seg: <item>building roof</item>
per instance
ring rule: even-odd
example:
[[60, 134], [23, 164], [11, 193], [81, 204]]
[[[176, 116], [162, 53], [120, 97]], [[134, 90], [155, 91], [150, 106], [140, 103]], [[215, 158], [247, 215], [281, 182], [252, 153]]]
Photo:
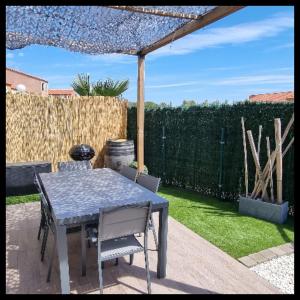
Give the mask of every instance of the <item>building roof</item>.
[[14, 69], [6, 67], [6, 70], [10, 70], [10, 71], [24, 75], [32, 78], [37, 79], [41, 81], [49, 83], [48, 82], [48, 81], [39, 77], [28, 74]]
[[49, 89], [48, 92], [49, 95], [74, 95], [77, 93], [72, 89]]
[[249, 100], [252, 102], [268, 102], [287, 101], [293, 101], [294, 99], [294, 92], [290, 91], [288, 91], [286, 92], [269, 93], [263, 94], [251, 95], [249, 96]]

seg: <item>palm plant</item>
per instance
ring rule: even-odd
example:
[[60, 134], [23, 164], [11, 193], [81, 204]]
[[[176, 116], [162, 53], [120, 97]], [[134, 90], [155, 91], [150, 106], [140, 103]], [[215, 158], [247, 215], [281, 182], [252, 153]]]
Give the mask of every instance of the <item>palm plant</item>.
[[78, 74], [77, 78], [75, 79], [71, 85], [73, 88], [79, 95], [84, 96], [110, 96], [115, 97], [120, 95], [125, 91], [128, 89], [129, 80], [117, 81], [113, 81], [112, 79], [108, 78], [107, 80], [103, 81], [98, 81], [94, 84], [91, 84], [89, 79], [89, 75], [85, 74]]
[[75, 79], [71, 85], [73, 87], [74, 91], [78, 93], [81, 96], [86, 96], [93, 95], [93, 92], [92, 87], [89, 81], [89, 75], [87, 74], [78, 74], [76, 79]]
[[129, 80], [117, 81], [113, 81], [112, 79], [108, 78], [107, 80], [103, 81], [99, 81], [95, 84], [93, 86], [93, 90], [95, 94], [95, 95], [110, 96], [114, 97], [117, 96], [121, 95], [122, 93], [128, 89]]

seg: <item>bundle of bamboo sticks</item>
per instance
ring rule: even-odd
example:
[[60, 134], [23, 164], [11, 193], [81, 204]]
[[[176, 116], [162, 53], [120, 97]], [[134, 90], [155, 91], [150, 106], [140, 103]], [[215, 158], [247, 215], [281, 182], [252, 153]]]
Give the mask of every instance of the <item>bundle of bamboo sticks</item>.
[[[281, 121], [278, 117], [274, 119], [275, 137], [275, 149], [271, 153], [270, 144], [270, 139], [267, 135], [266, 139], [267, 153], [268, 159], [266, 164], [262, 170], [260, 162], [260, 150], [262, 131], [262, 125], [259, 125], [259, 131], [257, 149], [256, 148], [251, 130], [245, 130], [245, 124], [243, 116], [241, 119], [243, 139], [244, 155], [245, 186], [246, 196], [255, 199], [260, 199], [274, 203], [280, 204], [283, 202], [282, 195], [282, 161], [285, 155], [290, 148], [294, 141], [294, 136], [282, 152], [282, 145], [283, 145], [291, 127], [294, 121], [294, 113], [281, 136]], [[254, 161], [256, 170], [255, 175], [255, 181], [253, 190], [250, 195], [248, 191], [248, 173], [247, 152], [246, 131], [248, 138], [251, 151]], [[274, 198], [273, 177], [273, 173], [276, 168], [276, 199]], [[269, 186], [270, 196], [269, 196], [267, 187]]]

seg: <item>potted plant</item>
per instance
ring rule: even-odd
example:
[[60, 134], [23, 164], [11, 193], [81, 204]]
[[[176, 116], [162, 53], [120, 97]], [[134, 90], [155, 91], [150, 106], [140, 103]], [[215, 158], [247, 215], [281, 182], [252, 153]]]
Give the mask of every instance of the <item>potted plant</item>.
[[[137, 169], [137, 161], [133, 161], [129, 166], [130, 167]], [[144, 164], [144, 169], [143, 173], [148, 174], [148, 169]]]
[[[257, 151], [255, 146], [251, 130], [247, 131], [248, 138], [256, 169], [254, 189], [251, 194], [248, 191], [248, 175], [247, 160], [246, 137], [245, 132], [244, 119], [241, 120], [242, 124], [244, 153], [245, 183], [246, 194], [239, 197], [239, 213], [256, 217], [276, 223], [282, 224], [286, 221], [288, 213], [288, 202], [282, 199], [282, 159], [293, 143], [294, 139], [293, 137], [282, 153], [282, 146], [294, 121], [294, 113], [281, 137], [281, 122], [278, 118], [274, 120], [276, 149], [271, 154], [270, 147], [270, 142], [269, 137], [266, 137], [267, 152], [268, 158], [267, 162], [264, 168], [262, 169], [260, 164], [259, 157], [262, 127], [260, 124]], [[273, 173], [276, 169], [276, 195], [274, 195], [273, 182]]]

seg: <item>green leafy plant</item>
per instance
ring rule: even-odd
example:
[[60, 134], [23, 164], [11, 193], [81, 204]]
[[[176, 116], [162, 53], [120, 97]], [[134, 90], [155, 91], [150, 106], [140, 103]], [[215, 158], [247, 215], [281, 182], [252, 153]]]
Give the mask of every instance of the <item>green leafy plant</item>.
[[[129, 166], [130, 167], [137, 169], [137, 161], [133, 161]], [[148, 170], [147, 166], [144, 165], [144, 169], [143, 173], [148, 174]]]
[[185, 109], [198, 105], [197, 104], [194, 100], [184, 100], [182, 103], [181, 107]]
[[113, 81], [112, 79], [108, 78], [107, 80], [103, 81], [99, 81], [95, 84], [93, 86], [93, 90], [96, 96], [97, 95], [108, 96], [112, 96], [112, 97], [121, 95], [124, 92], [128, 89], [129, 80], [117, 81]]
[[71, 85], [76, 93], [77, 93], [81, 96], [88, 96], [93, 94], [92, 86], [89, 81], [89, 75], [85, 74], [78, 74], [76, 79], [75, 79]]
[[95, 83], [90, 83], [90, 79], [88, 74], [78, 74], [76, 78], [71, 85], [76, 92], [81, 96], [108, 96], [115, 97], [119, 96], [128, 89], [129, 80], [115, 81], [109, 78], [104, 81], [100, 81], [100, 80]]

